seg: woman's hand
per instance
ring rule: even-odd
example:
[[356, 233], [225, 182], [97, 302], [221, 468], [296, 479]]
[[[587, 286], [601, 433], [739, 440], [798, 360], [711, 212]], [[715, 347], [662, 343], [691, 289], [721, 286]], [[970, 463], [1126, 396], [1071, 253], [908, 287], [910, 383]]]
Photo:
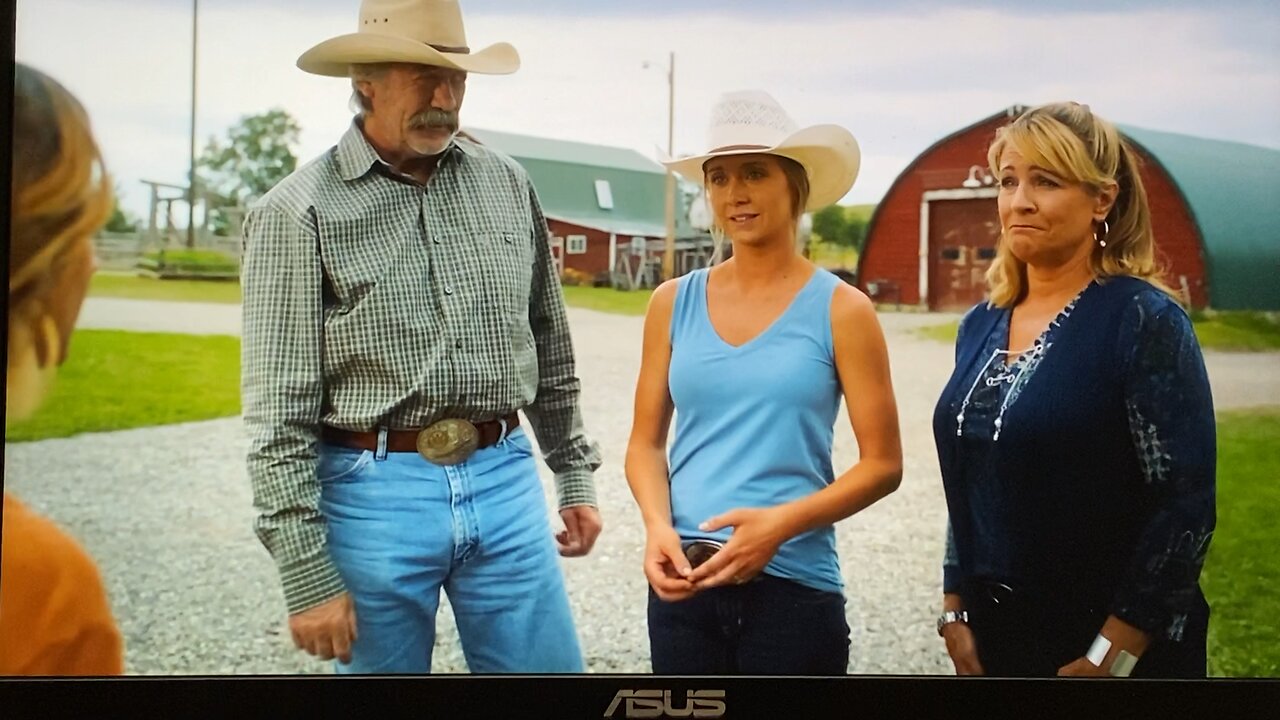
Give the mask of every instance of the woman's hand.
[[1059, 669], [1058, 676], [1063, 677], [1110, 677], [1110, 673], [1102, 667], [1096, 666], [1085, 657], [1081, 657]]
[[966, 622], [952, 622], [943, 627], [942, 633], [946, 644], [947, 651], [953, 663], [956, 674], [960, 676], [973, 675], [983, 675], [985, 671], [979, 661], [973, 631]]
[[1151, 640], [1150, 635], [1136, 627], [1127, 623], [1112, 615], [1108, 617], [1099, 632], [1111, 642], [1100, 666], [1094, 665], [1085, 655], [1060, 668], [1058, 672], [1058, 676], [1095, 677], [1111, 677], [1111, 669], [1121, 649], [1140, 658], [1147, 648]]
[[701, 530], [710, 532], [727, 527], [734, 527], [733, 533], [723, 547], [702, 565], [695, 569], [688, 578], [698, 590], [729, 584], [744, 584], [763, 570], [789, 536], [784, 511], [779, 508], [745, 509], [738, 508], [708, 520], [700, 526]]
[[692, 572], [688, 560], [682, 550], [680, 537], [671, 525], [659, 525], [648, 528], [644, 561], [644, 572], [649, 583], [661, 600], [669, 602], [686, 599], [698, 591], [686, 577]]

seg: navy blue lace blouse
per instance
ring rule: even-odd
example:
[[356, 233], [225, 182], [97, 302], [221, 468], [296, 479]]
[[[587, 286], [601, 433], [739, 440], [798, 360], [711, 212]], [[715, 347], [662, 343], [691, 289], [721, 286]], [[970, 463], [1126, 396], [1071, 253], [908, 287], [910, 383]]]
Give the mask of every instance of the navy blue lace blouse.
[[1205, 608], [1198, 580], [1216, 520], [1215, 497], [1216, 431], [1211, 393], [1201, 353], [1189, 317], [1172, 299], [1144, 281], [1123, 277], [1090, 284], [1052, 321], [1046, 331], [1012, 363], [1006, 363], [1010, 310], [978, 304], [963, 317], [957, 341], [955, 369], [934, 410], [934, 431], [948, 507], [947, 549], [943, 564], [944, 592], [959, 592], [969, 577], [1048, 589], [1066, 605], [1098, 607], [1153, 635], [1179, 640], [1189, 615]]

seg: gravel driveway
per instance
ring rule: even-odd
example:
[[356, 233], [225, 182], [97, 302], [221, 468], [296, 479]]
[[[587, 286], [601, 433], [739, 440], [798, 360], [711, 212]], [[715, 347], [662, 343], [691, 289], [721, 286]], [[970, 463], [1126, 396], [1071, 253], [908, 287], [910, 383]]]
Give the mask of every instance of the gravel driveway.
[[[289, 638], [274, 568], [253, 534], [251, 497], [242, 462], [245, 446], [239, 418], [210, 421], [5, 446], [5, 486], [76, 536], [99, 563], [127, 643], [127, 671], [132, 674], [183, 675], [329, 673], [330, 665], [295, 650]], [[905, 451], [905, 476], [899, 491], [836, 527], [853, 637], [850, 671], [859, 674], [950, 673], [950, 664], [932, 626], [939, 603], [944, 506], [930, 426], [931, 409], [950, 371], [951, 346], [912, 337], [911, 327], [945, 321], [953, 316], [887, 312], [881, 316], [889, 341]], [[571, 309], [587, 427], [603, 447], [604, 463], [597, 476], [605, 529], [589, 557], [562, 560], [590, 672], [645, 673], [649, 672], [645, 618], [646, 585], [639, 567], [644, 533], [622, 472], [640, 349], [642, 319]], [[238, 308], [90, 299], [81, 326], [198, 332], [238, 332]], [[1248, 355], [1209, 353], [1208, 359], [1217, 407], [1280, 403], [1280, 354]], [[448, 600], [443, 598], [433, 670], [437, 673], [466, 672]], [[835, 465], [839, 473], [857, 459], [857, 449], [845, 414], [836, 426]], [[550, 472], [539, 464], [549, 502], [553, 502]]]

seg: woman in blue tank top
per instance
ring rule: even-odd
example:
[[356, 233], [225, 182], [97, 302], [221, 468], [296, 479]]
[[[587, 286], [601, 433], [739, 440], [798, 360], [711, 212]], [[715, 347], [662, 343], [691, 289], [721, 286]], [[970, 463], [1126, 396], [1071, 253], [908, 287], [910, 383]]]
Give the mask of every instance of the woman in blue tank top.
[[[849, 634], [833, 524], [895, 491], [903, 472], [899, 430], [885, 343], [872, 303], [861, 292], [805, 259], [797, 250], [797, 227], [802, 214], [837, 202], [853, 184], [861, 156], [850, 132], [831, 124], [799, 129], [770, 95], [753, 91], [726, 94], [713, 109], [710, 152], [666, 165], [705, 186], [718, 234], [732, 242], [732, 259], [664, 283], [654, 292], [646, 318], [643, 357], [635, 398], [635, 415], [626, 461], [627, 479], [647, 525], [644, 570], [650, 585], [648, 618], [653, 672], [661, 674], [845, 674], [849, 655]], [[838, 476], [832, 466], [832, 429], [843, 397], [860, 448], [860, 462]], [[668, 430], [674, 413], [675, 432], [668, 456]]]

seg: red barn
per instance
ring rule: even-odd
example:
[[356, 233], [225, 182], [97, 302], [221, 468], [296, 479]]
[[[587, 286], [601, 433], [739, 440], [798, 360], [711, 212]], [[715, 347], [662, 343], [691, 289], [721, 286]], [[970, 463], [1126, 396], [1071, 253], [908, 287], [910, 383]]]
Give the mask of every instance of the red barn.
[[[631, 149], [469, 128], [466, 134], [505, 153], [525, 168], [536, 190], [551, 233], [551, 251], [561, 274], [569, 269], [618, 287], [653, 286], [659, 282], [666, 241], [666, 168]], [[676, 211], [675, 274], [680, 275], [709, 263], [712, 241], [707, 233], [691, 226], [687, 216], [690, 193], [678, 190]]]
[[[1189, 296], [1193, 307], [1276, 309], [1280, 300], [1270, 268], [1280, 267], [1278, 231], [1269, 217], [1277, 196], [1264, 197], [1280, 188], [1280, 152], [1266, 148], [1119, 126], [1142, 160], [1142, 174], [1151, 207], [1158, 252], [1169, 271], [1166, 280]], [[1000, 228], [996, 205], [997, 184], [987, 169], [986, 154], [996, 129], [1012, 121], [1026, 108], [1013, 106], [943, 138], [919, 155], [896, 179], [871, 217], [857, 272], [858, 285], [876, 299], [946, 311], [963, 310], [984, 299], [984, 274], [993, 259]]]

